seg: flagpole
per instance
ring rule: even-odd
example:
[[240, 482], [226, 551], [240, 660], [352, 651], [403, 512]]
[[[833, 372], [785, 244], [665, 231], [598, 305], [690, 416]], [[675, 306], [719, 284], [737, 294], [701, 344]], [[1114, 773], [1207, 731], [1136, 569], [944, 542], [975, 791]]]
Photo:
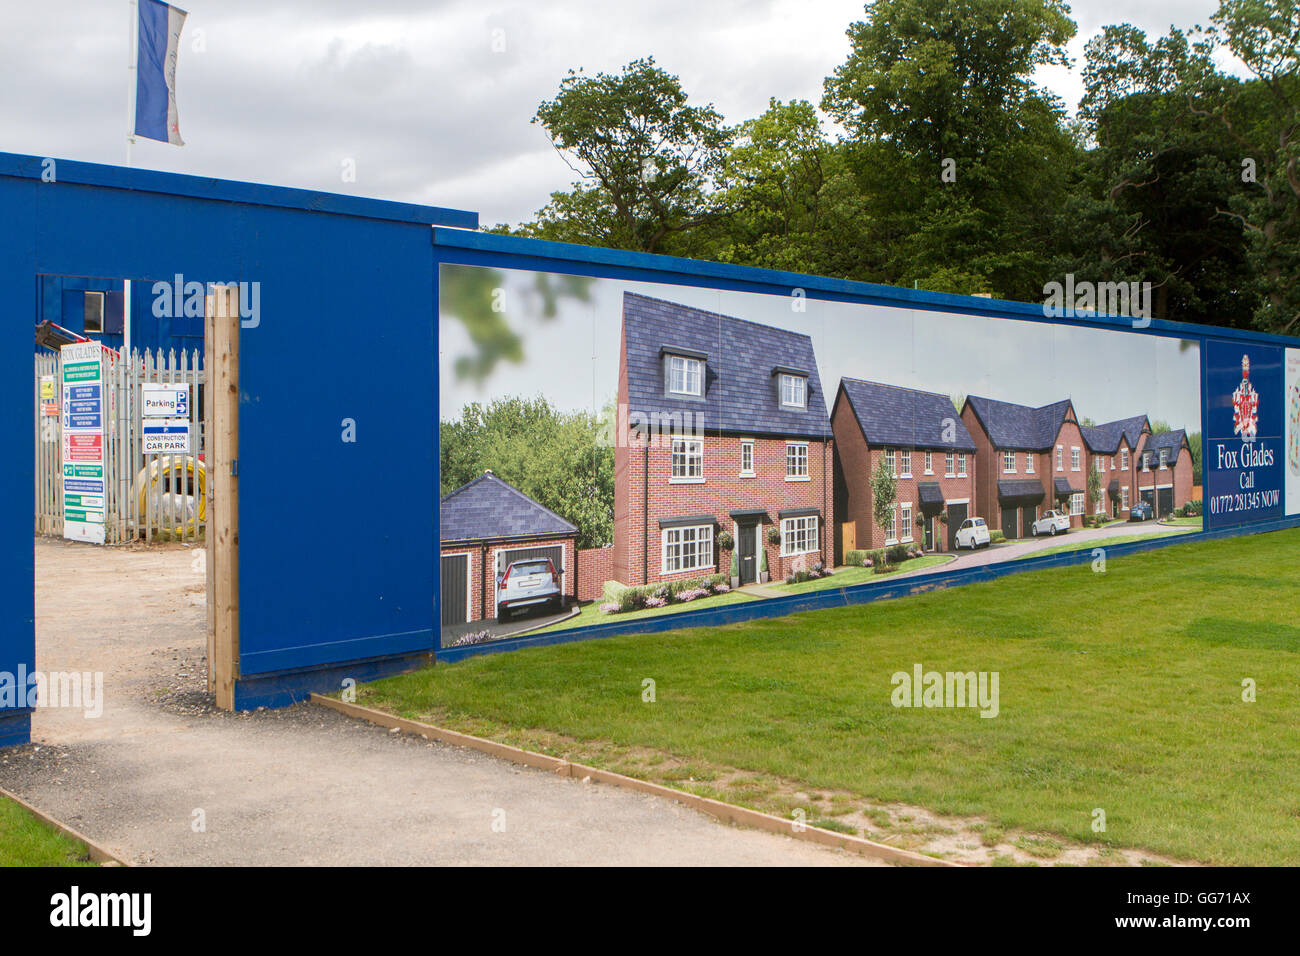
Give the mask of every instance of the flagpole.
[[[137, 54], [136, 50], [138, 31], [137, 0], [128, 0], [129, 22], [128, 45], [128, 65], [126, 163], [127, 168], [132, 167], [132, 149], [134, 144], [135, 116]], [[123, 317], [123, 354], [126, 360], [130, 362], [131, 346], [131, 282], [129, 278], [124, 280]]]

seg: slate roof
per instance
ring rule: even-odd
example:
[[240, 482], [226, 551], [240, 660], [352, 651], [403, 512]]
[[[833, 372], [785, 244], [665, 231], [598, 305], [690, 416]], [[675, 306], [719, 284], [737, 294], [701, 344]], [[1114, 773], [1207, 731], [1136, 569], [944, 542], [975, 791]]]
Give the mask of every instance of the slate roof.
[[577, 534], [577, 528], [489, 471], [445, 496], [440, 502], [440, 542], [446, 542], [537, 537], [565, 537]]
[[[965, 452], [974, 453], [977, 447], [948, 396], [894, 385], [848, 378], [841, 378], [840, 393], [848, 398], [852, 410], [866, 440], [869, 445]], [[953, 426], [953, 442], [944, 441], [945, 421]]]
[[998, 449], [1042, 452], [1052, 448], [1071, 402], [1067, 399], [1037, 408], [976, 396], [969, 396], [968, 400], [988, 434], [994, 447]]
[[[830, 439], [830, 427], [811, 337], [807, 335], [625, 291], [623, 301], [623, 325], [629, 414], [655, 415], [683, 413], [702, 415], [704, 432], [806, 437]], [[705, 354], [705, 376], [702, 400], [665, 394], [661, 352], [676, 349]], [[801, 410], [781, 409], [772, 375], [777, 367], [807, 372], [806, 407]]]
[[1152, 455], [1151, 462], [1152, 467], [1157, 466], [1159, 459], [1159, 450], [1164, 447], [1169, 449], [1168, 463], [1171, 467], [1177, 462], [1180, 451], [1185, 438], [1185, 429], [1178, 429], [1169, 432], [1153, 433], [1148, 440], [1143, 452], [1150, 451]]
[[1146, 414], [1128, 418], [1093, 426], [1081, 426], [1080, 430], [1089, 449], [1094, 453], [1111, 454], [1118, 453], [1121, 439], [1126, 439], [1131, 450], [1136, 448], [1138, 438], [1144, 426], [1149, 425]]
[[1083, 488], [1072, 487], [1070, 479], [1059, 477], [1054, 478], [1054, 485], [1055, 493], [1058, 498], [1066, 497], [1073, 494], [1083, 493]]
[[940, 484], [936, 481], [922, 481], [917, 484], [918, 495], [922, 512], [926, 514], [936, 514], [944, 509], [945, 501]]
[[1000, 501], [1009, 502], [1029, 502], [1036, 503], [1042, 501], [1046, 496], [1044, 486], [1036, 479], [999, 479], [998, 484], [998, 496]]

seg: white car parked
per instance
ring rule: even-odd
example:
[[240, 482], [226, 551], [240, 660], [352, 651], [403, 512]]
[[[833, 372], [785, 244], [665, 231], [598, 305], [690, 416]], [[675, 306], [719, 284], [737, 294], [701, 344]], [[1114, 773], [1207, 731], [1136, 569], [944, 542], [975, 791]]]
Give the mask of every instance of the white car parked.
[[967, 518], [960, 526], [956, 533], [955, 539], [957, 548], [969, 547], [973, 550], [979, 547], [989, 545], [991, 539], [989, 531], [982, 517]]
[[1054, 536], [1058, 533], [1069, 532], [1070, 524], [1070, 518], [1063, 513], [1055, 510], [1048, 510], [1032, 523], [1031, 532], [1034, 537], [1043, 534]]

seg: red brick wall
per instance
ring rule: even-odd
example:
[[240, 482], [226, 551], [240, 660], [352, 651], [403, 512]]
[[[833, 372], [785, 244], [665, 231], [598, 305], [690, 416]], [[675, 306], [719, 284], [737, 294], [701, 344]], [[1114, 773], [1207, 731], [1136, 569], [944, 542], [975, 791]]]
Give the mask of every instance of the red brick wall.
[[1159, 470], [1158, 458], [1154, 459], [1149, 472], [1142, 472], [1139, 466], [1136, 472], [1136, 487], [1143, 489], [1150, 489], [1163, 485], [1173, 485], [1173, 507], [1179, 508], [1193, 497], [1192, 464], [1190, 451], [1185, 447], [1180, 449], [1177, 460], [1165, 470]]
[[[841, 477], [842, 499], [839, 520], [855, 522], [856, 549], [867, 550], [886, 546], [886, 528], [876, 526], [873, 515], [870, 478], [884, 457], [884, 448], [868, 445], [849, 403], [839, 402], [831, 419]], [[899, 477], [896, 482], [896, 506], [899, 542], [924, 545], [923, 529], [915, 525], [915, 517], [921, 514], [918, 482], [937, 481], [945, 500], [969, 499], [974, 514], [976, 455], [966, 454], [966, 476], [948, 478], [945, 474], [945, 452], [932, 451], [933, 474], [924, 474], [925, 450], [912, 450], [911, 455], [911, 478]], [[935, 551], [947, 550], [946, 525], [937, 521], [934, 528]], [[913, 505], [913, 523], [909, 529], [901, 528], [901, 506], [906, 501]], [[896, 461], [896, 470], [901, 470], [901, 461]], [[958, 466], [954, 458], [954, 472]]]
[[[671, 482], [671, 438], [651, 438], [647, 455], [644, 442], [632, 435], [625, 440], [629, 446], [616, 452], [615, 554], [612, 567], [614, 579], [628, 584], [695, 577], [717, 571], [729, 572], [730, 556], [714, 548], [714, 568], [661, 574], [662, 540], [658, 520], [700, 514], [714, 515], [718, 529], [735, 534], [731, 510], [763, 508], [772, 522], [779, 522], [778, 511], [814, 507], [821, 513], [819, 551], [800, 563], [832, 560], [831, 441], [808, 440], [809, 481], [786, 481], [786, 439], [755, 436], [754, 477], [740, 477], [740, 449], [743, 436], [706, 435], [703, 439], [703, 482]], [[766, 551], [772, 581], [784, 577], [794, 567], [797, 557], [781, 558], [778, 546], [767, 543], [767, 523], [760, 530], [760, 544]], [[645, 503], [647, 467], [649, 476], [647, 509]]]
[[615, 548], [611, 545], [602, 548], [580, 549], [577, 553], [577, 600], [582, 601], [594, 600], [602, 596], [604, 583], [609, 580], [617, 580], [614, 574], [614, 564]]
[[[997, 482], [1001, 476], [1002, 464], [1000, 455], [995, 453], [992, 443], [971, 406], [967, 403], [962, 414], [962, 419], [976, 446], [974, 491], [969, 516], [983, 516], [989, 528], [1000, 528], [1000, 510], [997, 503]], [[1023, 469], [1023, 453], [1017, 467]]]

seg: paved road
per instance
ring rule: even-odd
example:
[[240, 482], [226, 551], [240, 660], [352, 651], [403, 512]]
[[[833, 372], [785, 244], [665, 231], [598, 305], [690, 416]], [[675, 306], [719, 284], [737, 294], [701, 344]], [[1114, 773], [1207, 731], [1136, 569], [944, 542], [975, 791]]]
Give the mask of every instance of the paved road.
[[204, 696], [202, 563], [194, 551], [181, 548], [132, 552], [40, 540], [37, 544], [37, 664], [40, 669], [103, 671], [106, 698], [102, 716], [90, 719], [80, 710], [42, 709], [34, 715], [34, 745], [0, 752], [0, 783], [133, 862], [167, 864], [431, 864], [860, 865], [862, 858], [765, 833], [727, 827], [669, 801], [528, 770], [481, 754], [386, 732], [310, 705], [246, 715], [214, 713]]

